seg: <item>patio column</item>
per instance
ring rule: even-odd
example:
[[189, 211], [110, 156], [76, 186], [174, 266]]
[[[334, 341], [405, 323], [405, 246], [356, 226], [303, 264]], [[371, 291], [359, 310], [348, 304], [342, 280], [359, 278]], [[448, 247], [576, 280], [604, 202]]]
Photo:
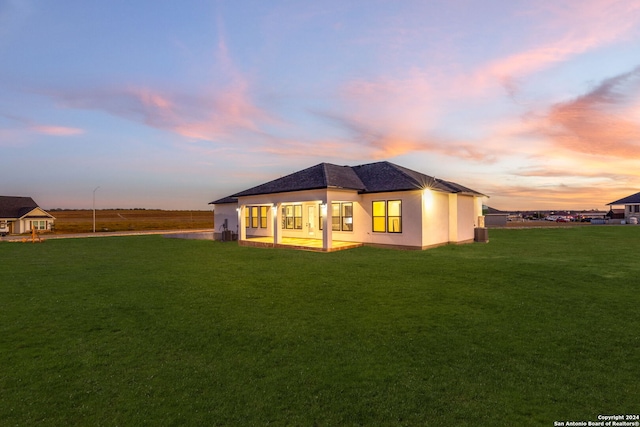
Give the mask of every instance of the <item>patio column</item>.
[[280, 227], [282, 220], [282, 212], [281, 203], [276, 203], [272, 208], [272, 215], [273, 223], [272, 225], [273, 229], [273, 233], [274, 245], [281, 244], [282, 242], [282, 231]]
[[245, 214], [245, 209], [247, 209], [245, 205], [240, 205], [238, 209], [237, 208], [238, 216], [239, 232], [238, 241], [242, 241], [246, 240], [246, 231]]
[[327, 251], [332, 248], [332, 225], [331, 214], [332, 216], [331, 201], [328, 195], [326, 201], [321, 209], [324, 211], [322, 212], [323, 218], [323, 250]]

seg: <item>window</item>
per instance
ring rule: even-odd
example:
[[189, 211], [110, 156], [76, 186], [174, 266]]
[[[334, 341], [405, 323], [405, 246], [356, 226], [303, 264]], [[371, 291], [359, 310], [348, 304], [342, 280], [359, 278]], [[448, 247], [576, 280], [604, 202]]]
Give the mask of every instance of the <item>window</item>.
[[258, 224], [259, 218], [258, 216], [259, 208], [258, 206], [252, 206], [251, 209], [251, 227], [254, 228], [258, 228]]
[[302, 229], [302, 205], [294, 205], [294, 229]]
[[340, 231], [340, 222], [341, 224], [340, 215], [340, 203], [332, 203], [332, 230], [335, 231]]
[[353, 231], [353, 203], [349, 202], [343, 203], [332, 203], [331, 209], [332, 219], [332, 231]]
[[260, 227], [263, 228], [267, 228], [267, 223], [268, 207], [266, 206], [261, 206], [260, 209]]
[[41, 230], [46, 230], [46, 221], [39, 221], [35, 220], [37, 221], [31, 221], [31, 227], [32, 229]]
[[342, 203], [341, 216], [342, 214], [342, 231], [353, 231], [353, 207], [352, 203]]
[[386, 201], [374, 201], [373, 204], [372, 214], [373, 220], [373, 232], [386, 232]]
[[[343, 203], [331, 203], [331, 225], [333, 231], [353, 231], [353, 202], [347, 202]], [[324, 216], [326, 209], [323, 210], [323, 204], [318, 205], [319, 219], [319, 229], [323, 231], [323, 226]]]
[[267, 228], [268, 218], [268, 206], [245, 206], [245, 224], [246, 228]]
[[373, 201], [372, 210], [372, 228], [373, 232], [402, 233], [402, 200], [390, 200], [388, 201]]
[[282, 224], [283, 228], [290, 229], [302, 229], [302, 205], [287, 205], [282, 207]]
[[390, 233], [399, 233], [402, 231], [402, 227], [401, 218], [402, 220], [401, 211], [401, 201], [399, 200], [387, 201], [387, 214], [388, 224], [387, 231]]

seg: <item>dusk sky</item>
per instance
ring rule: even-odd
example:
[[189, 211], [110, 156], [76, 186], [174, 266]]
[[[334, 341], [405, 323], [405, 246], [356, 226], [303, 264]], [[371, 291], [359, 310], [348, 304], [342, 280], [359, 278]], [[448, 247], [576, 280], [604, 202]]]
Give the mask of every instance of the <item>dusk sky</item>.
[[606, 209], [606, 203], [640, 191], [640, 0], [483, 0], [371, 0], [273, 1], [0, 0], [0, 195], [31, 196], [44, 208], [91, 208], [94, 188], [97, 208], [210, 209], [210, 201], [322, 162], [353, 165], [387, 160], [435, 177], [460, 183], [491, 197], [484, 203], [499, 209]]

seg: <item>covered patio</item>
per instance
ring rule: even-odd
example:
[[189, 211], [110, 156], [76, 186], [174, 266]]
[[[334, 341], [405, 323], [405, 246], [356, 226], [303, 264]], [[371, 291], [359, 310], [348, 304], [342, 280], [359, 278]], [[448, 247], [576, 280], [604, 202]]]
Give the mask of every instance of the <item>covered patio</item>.
[[266, 247], [273, 247], [324, 252], [330, 252], [349, 249], [363, 246], [362, 243], [339, 241], [332, 241], [332, 246], [328, 249], [324, 249], [322, 239], [283, 237], [280, 243], [276, 244], [275, 245], [273, 237], [251, 237], [239, 241], [239, 246]]

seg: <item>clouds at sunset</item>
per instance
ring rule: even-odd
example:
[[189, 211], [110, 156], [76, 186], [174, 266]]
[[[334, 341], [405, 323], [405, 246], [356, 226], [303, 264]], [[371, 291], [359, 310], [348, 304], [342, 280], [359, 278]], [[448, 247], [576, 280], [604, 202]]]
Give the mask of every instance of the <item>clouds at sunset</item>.
[[607, 79], [601, 82], [588, 92], [574, 99], [556, 104], [551, 107], [542, 122], [540, 134], [550, 139], [552, 143], [569, 151], [590, 155], [640, 159], [640, 123], [634, 113], [640, 93], [640, 66], [631, 71]]
[[55, 93], [53, 97], [67, 108], [86, 110], [98, 110], [123, 119], [135, 122], [158, 129], [167, 130], [189, 138], [210, 141], [215, 141], [242, 131], [259, 132], [260, 123], [272, 120], [271, 115], [254, 104], [250, 98], [246, 84], [240, 83], [206, 94], [180, 94], [140, 87], [78, 90]]
[[[94, 181], [106, 190], [112, 182], [148, 183], [158, 194], [179, 180], [181, 201], [186, 187], [208, 188], [211, 194], [190, 193], [195, 207], [213, 198], [322, 162], [354, 164], [385, 160], [460, 183], [491, 196], [489, 203], [503, 209], [596, 207], [640, 188], [640, 0], [498, 1], [419, 1], [354, 3], [334, 0], [309, 5], [276, 1], [248, 4], [242, 1], [185, 7], [163, 2], [154, 8], [86, 3], [69, 6], [44, 2], [4, 2], [0, 7], [0, 143], [17, 160], [10, 165], [18, 171], [28, 166], [22, 159], [35, 159], [47, 164], [46, 180], [62, 190]], [[79, 160], [100, 158], [104, 166], [96, 164], [80, 182], [66, 182], [68, 157], [56, 148], [68, 143]], [[125, 17], [145, 15], [144, 23]], [[140, 158], [154, 157], [143, 169]], [[30, 185], [42, 189], [42, 181]]]

